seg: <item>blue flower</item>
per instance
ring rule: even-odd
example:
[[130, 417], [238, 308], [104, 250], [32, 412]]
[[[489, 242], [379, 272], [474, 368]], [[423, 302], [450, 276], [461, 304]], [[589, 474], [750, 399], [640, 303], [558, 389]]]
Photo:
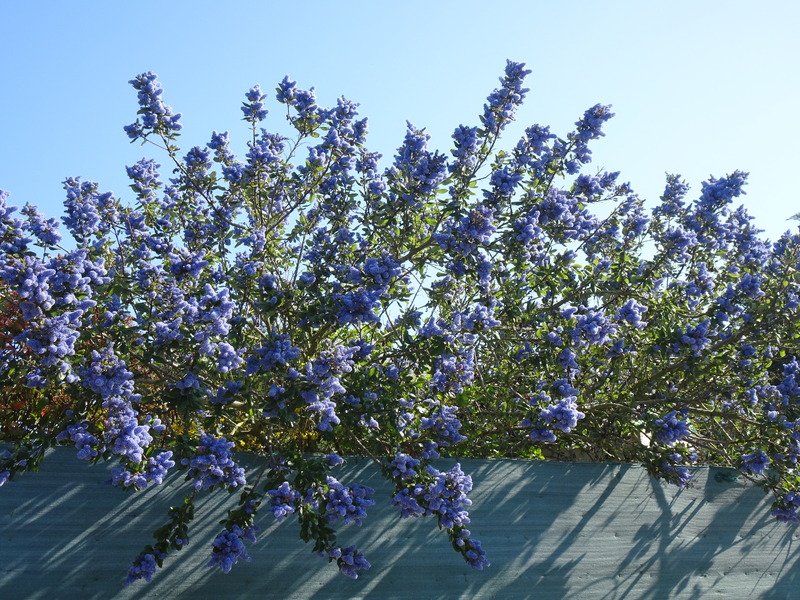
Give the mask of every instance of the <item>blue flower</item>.
[[439, 526], [448, 529], [465, 526], [470, 522], [468, 512], [462, 508], [472, 504], [467, 495], [472, 489], [472, 478], [461, 471], [460, 465], [456, 464], [450, 471], [442, 472], [429, 465], [426, 470], [426, 474], [432, 479], [425, 485], [417, 483], [398, 492], [392, 500], [392, 504], [401, 508], [401, 517], [432, 515], [437, 517]]
[[466, 440], [467, 438], [459, 433], [462, 423], [455, 417], [458, 411], [458, 407], [448, 406], [443, 406], [434, 400], [429, 400], [429, 404], [434, 409], [428, 417], [422, 417], [420, 424], [420, 430], [428, 430], [432, 433], [437, 436], [435, 440], [439, 447], [448, 447], [452, 444], [456, 444]]
[[148, 136], [149, 132], [161, 133], [172, 138], [182, 127], [180, 123], [181, 113], [174, 114], [171, 108], [161, 100], [163, 89], [155, 73], [145, 72], [129, 82], [138, 92], [138, 99], [140, 108], [139, 112], [142, 116], [142, 121], [137, 120], [124, 128], [130, 139], [134, 140]]
[[522, 87], [525, 77], [532, 72], [525, 68], [525, 64], [507, 60], [504, 77], [500, 78], [501, 87], [494, 90], [487, 98], [487, 102], [484, 106], [482, 121], [488, 131], [497, 134], [513, 119], [516, 109], [522, 102], [529, 89]]
[[98, 455], [99, 451], [104, 450], [104, 447], [98, 439], [88, 431], [89, 424], [86, 422], [70, 425], [66, 429], [58, 434], [55, 439], [59, 442], [69, 441], [74, 443], [75, 447], [78, 449], [77, 458], [84, 460], [89, 460]]
[[129, 569], [124, 584], [128, 585], [139, 579], [143, 579], [147, 582], [150, 582], [158, 567], [157, 560], [163, 560], [167, 555], [154, 549], [153, 553], [144, 553], [139, 555], [135, 560], [133, 564]]
[[689, 190], [689, 186], [675, 174], [667, 175], [667, 183], [663, 194], [661, 198], [661, 204], [654, 208], [652, 212], [654, 217], [659, 217], [674, 218], [680, 216], [686, 207], [683, 200]]
[[759, 449], [752, 453], [741, 456], [742, 462], [741, 471], [747, 473], [754, 475], [758, 475], [763, 474], [767, 466], [771, 461], [768, 455], [764, 451]]
[[341, 293], [336, 293], [332, 296], [338, 305], [338, 310], [336, 316], [340, 323], [345, 324], [372, 323], [378, 323], [381, 317], [373, 311], [381, 307], [381, 297], [383, 294], [383, 288], [359, 288], [352, 291]]
[[64, 204], [66, 209], [66, 216], [62, 217], [62, 221], [73, 236], [80, 242], [87, 241], [94, 235], [107, 233], [111, 230], [111, 226], [117, 222], [119, 217], [116, 200], [110, 192], [100, 194], [97, 190], [98, 186], [95, 182], [87, 181], [82, 181], [78, 178], [67, 178], [63, 184], [67, 194], [67, 198]]
[[678, 419], [679, 411], [673, 410], [654, 422], [657, 428], [655, 435], [656, 440], [669, 446], [672, 446], [686, 437], [691, 434], [690, 428], [684, 419]]
[[215, 539], [212, 544], [213, 551], [212, 556], [207, 565], [209, 567], [219, 566], [224, 573], [228, 573], [239, 560], [247, 561], [251, 560], [246, 550], [244, 540], [255, 542], [258, 528], [254, 526], [250, 526], [243, 529], [239, 526], [234, 524], [228, 529], [223, 530]]
[[577, 403], [574, 397], [560, 399], [557, 404], [551, 404], [547, 407], [541, 410], [539, 414], [539, 419], [548, 426], [562, 431], [568, 433], [577, 425], [577, 421], [584, 418], [585, 414], [577, 410]]
[[569, 332], [571, 336], [574, 344], [579, 347], [587, 345], [602, 345], [610, 342], [610, 336], [616, 332], [617, 326], [611, 323], [600, 310], [587, 309], [582, 306], [579, 314], [575, 317], [576, 321], [576, 327]]
[[490, 562], [486, 559], [486, 554], [481, 545], [480, 541], [475, 539], [471, 538], [471, 532], [467, 529], [461, 529], [456, 537], [455, 535], [453, 541], [455, 546], [463, 555], [467, 563], [473, 568], [477, 570], [483, 570], [484, 567], [490, 566]]
[[244, 119], [254, 124], [262, 120], [266, 117], [268, 111], [264, 107], [264, 101], [266, 97], [262, 92], [260, 86], [256, 85], [247, 92], [246, 97], [248, 102], [243, 105], [241, 109], [244, 114]]
[[680, 340], [673, 345], [673, 351], [676, 352], [680, 351], [681, 347], [688, 347], [694, 356], [700, 356], [703, 349], [712, 341], [706, 336], [714, 335], [710, 328], [710, 320], [706, 319], [695, 326], [688, 326], [680, 336]]
[[232, 488], [243, 486], [246, 482], [244, 470], [233, 461], [230, 451], [234, 446], [234, 442], [229, 442], [224, 438], [215, 438], [204, 433], [201, 437], [200, 442], [196, 449], [196, 454], [189, 462], [188, 477], [192, 479], [194, 488], [199, 491], [214, 488], [218, 486]]
[[375, 491], [371, 488], [357, 484], [350, 488], [345, 486], [329, 475], [326, 479], [326, 490], [321, 488], [327, 520], [333, 522], [341, 518], [345, 524], [355, 523], [360, 526], [367, 515], [366, 508], [376, 503], [370, 497]]
[[134, 374], [127, 369], [126, 363], [114, 353], [113, 343], [109, 343], [103, 351], [92, 351], [90, 365], [79, 372], [84, 386], [99, 394], [104, 401], [114, 396], [126, 398], [137, 402], [141, 397], [134, 393]]
[[282, 522], [285, 517], [295, 512], [301, 499], [300, 495], [297, 491], [293, 490], [288, 482], [284, 482], [276, 489], [266, 491], [270, 499], [269, 508], [278, 522]]
[[574, 139], [582, 143], [602, 137], [606, 134], [602, 133], [602, 128], [606, 121], [614, 116], [609, 105], [596, 104], [585, 112], [581, 120], [576, 122], [577, 129], [574, 135]]
[[352, 579], [358, 579], [358, 571], [369, 569], [371, 565], [364, 557], [363, 553], [358, 551], [355, 545], [345, 548], [338, 547], [328, 551], [327, 556], [332, 559], [335, 559], [342, 574]]
[[547, 403], [546, 407], [541, 408], [536, 416], [523, 420], [520, 426], [532, 428], [530, 436], [533, 441], [539, 441], [547, 443], [553, 443], [557, 440], [554, 428], [568, 434], [585, 415], [577, 409], [577, 396], [577, 391], [564, 380], [560, 380], [554, 384], [554, 390], [563, 396], [557, 403], [552, 403], [551, 397], [543, 391], [529, 400], [529, 404], [533, 407], [537, 407]]
[[479, 147], [479, 141], [477, 133], [477, 127], [467, 127], [461, 124], [455, 130], [452, 136], [455, 146], [452, 153], [456, 160], [449, 168], [451, 172], [456, 171], [459, 167], [469, 169], [475, 166], [477, 162], [477, 158], [476, 154]]
[[409, 191], [403, 194], [402, 198], [407, 202], [415, 206], [420, 204], [419, 198], [431, 194], [446, 177], [448, 173], [446, 157], [438, 152], [431, 153], [427, 149], [427, 142], [431, 136], [424, 134], [424, 130], [417, 130], [411, 123], [407, 123], [407, 131], [403, 145], [398, 149], [393, 168], [395, 173], [404, 174], [407, 179], [407, 187]]
[[778, 521], [795, 523], [800, 521], [797, 512], [800, 507], [800, 494], [794, 491], [789, 491], [779, 496], [773, 505], [772, 515], [775, 516]]
[[404, 453], [400, 453], [391, 461], [392, 473], [393, 477], [398, 477], [402, 479], [413, 479], [417, 474], [415, 469], [420, 463], [420, 461]]
[[639, 330], [643, 329], [648, 323], [642, 320], [643, 313], [648, 310], [646, 306], [639, 304], [634, 300], [630, 299], [617, 311], [615, 318], [619, 320], [626, 321], [634, 327]]
[[451, 391], [455, 393], [460, 393], [473, 383], [475, 374], [475, 354], [473, 348], [463, 348], [456, 354], [442, 354], [436, 357], [435, 371], [431, 377], [429, 386], [433, 389], [443, 392]]
[[697, 206], [705, 210], [711, 210], [719, 208], [731, 202], [732, 199], [745, 193], [743, 189], [749, 174], [741, 171], [736, 171], [729, 176], [719, 179], [711, 178], [706, 182], [702, 182], [702, 193]]
[[28, 218], [27, 229], [36, 237], [40, 244], [46, 247], [54, 247], [62, 240], [61, 236], [58, 232], [58, 224], [55, 218], [46, 218], [33, 206], [26, 204], [20, 212]]
[[291, 341], [288, 335], [284, 334], [277, 334], [273, 333], [271, 339], [267, 340], [262, 347], [254, 350], [255, 355], [247, 357], [247, 364], [245, 375], [250, 375], [259, 372], [268, 372], [273, 370], [282, 365], [288, 365], [300, 356], [300, 350], [292, 345]]

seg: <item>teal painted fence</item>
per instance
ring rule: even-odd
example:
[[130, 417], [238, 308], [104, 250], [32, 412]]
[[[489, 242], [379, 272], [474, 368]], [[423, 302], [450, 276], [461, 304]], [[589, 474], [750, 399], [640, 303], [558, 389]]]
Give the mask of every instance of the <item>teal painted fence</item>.
[[437, 531], [431, 519], [401, 520], [389, 504], [390, 490], [373, 466], [362, 460], [351, 460], [335, 475], [343, 482], [362, 482], [375, 488], [377, 502], [363, 528], [352, 526], [341, 529], [341, 544], [357, 543], [373, 566], [357, 580], [349, 580], [298, 540], [295, 520], [276, 525], [264, 514], [260, 538], [249, 550], [253, 562], [238, 564], [229, 575], [203, 567], [226, 504], [236, 498], [222, 494], [204, 496], [199, 513], [188, 548], [168, 558], [165, 566], [148, 585], [141, 581], [124, 588], [121, 583], [132, 559], [150, 540], [151, 531], [165, 520], [166, 507], [181, 500], [180, 478], [141, 493], [126, 493], [108, 485], [109, 466], [88, 466], [75, 459], [73, 449], [51, 451], [38, 473], [28, 474], [0, 488], [0, 599], [121, 599], [125, 598], [320, 599], [578, 598], [582, 599], [747, 598], [800, 598], [798, 529], [775, 522], [768, 516], [770, 500], [763, 492], [719, 469], [697, 469], [695, 487], [681, 491], [653, 480], [638, 466], [489, 460], [461, 460], [461, 465], [475, 480], [470, 528], [486, 549], [493, 566], [482, 572], [472, 571], [450, 547], [445, 534]]

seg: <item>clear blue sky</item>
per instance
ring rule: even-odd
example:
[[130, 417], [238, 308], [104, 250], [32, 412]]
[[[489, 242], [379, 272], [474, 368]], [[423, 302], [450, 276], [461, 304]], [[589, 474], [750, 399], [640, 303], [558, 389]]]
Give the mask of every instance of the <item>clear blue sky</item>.
[[[342, 95], [361, 104], [361, 113], [370, 118], [369, 146], [390, 157], [403, 138], [406, 119], [428, 130], [434, 146], [449, 151], [451, 133], [458, 123], [476, 124], [486, 95], [494, 88], [507, 58], [527, 63], [534, 72], [528, 77], [529, 98], [506, 142], [510, 148], [523, 127], [535, 123], [548, 124], [564, 135], [585, 109], [598, 102], [613, 104], [617, 116], [608, 124], [606, 137], [594, 146], [595, 166], [618, 171], [652, 206], [663, 189], [664, 172], [681, 173], [698, 193], [702, 179], [742, 169], [751, 173], [745, 204], [770, 239], [796, 224], [785, 219], [800, 211], [798, 176], [800, 161], [800, 34], [800, 2], [717, 0], [539, 2], [535, 0], [481, 1], [321, 1], [289, 2], [220, 0], [118, 2], [7, 0], [1, 3], [0, 188], [11, 192], [11, 204], [33, 203], [50, 216], [62, 216], [63, 178], [80, 175], [125, 198], [130, 197], [123, 167], [155, 152], [129, 143], [121, 127], [134, 121], [137, 97], [126, 81], [147, 69], [158, 73], [166, 89], [164, 100], [184, 115], [183, 148], [205, 143], [214, 129], [245, 137], [239, 107], [245, 91], [256, 82], [271, 91], [286, 73], [304, 87], [316, 86], [322, 105]], [[274, 103], [266, 127], [282, 127], [283, 115]]]

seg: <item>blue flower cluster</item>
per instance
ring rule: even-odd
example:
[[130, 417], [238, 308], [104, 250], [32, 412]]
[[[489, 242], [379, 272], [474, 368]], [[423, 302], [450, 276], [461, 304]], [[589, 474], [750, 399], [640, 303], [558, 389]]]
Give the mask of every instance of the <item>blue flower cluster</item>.
[[447, 392], [460, 393], [473, 383], [475, 375], [475, 353], [473, 347], [465, 347], [460, 350], [458, 354], [442, 354], [437, 356], [435, 370], [430, 380], [429, 386], [433, 389], [443, 393]]
[[709, 271], [705, 262], [703, 262], [698, 265], [696, 273], [693, 273], [693, 280], [688, 283], [685, 287], [685, 292], [690, 298], [688, 305], [692, 310], [698, 306], [702, 297], [712, 292], [714, 289], [715, 278], [713, 273]]
[[330, 523], [342, 518], [345, 524], [355, 523], [360, 526], [367, 515], [366, 508], [376, 503], [369, 497], [375, 493], [373, 489], [359, 484], [349, 487], [345, 487], [333, 477], [327, 476], [325, 488], [318, 490], [322, 496], [326, 512], [326, 518]]
[[296, 83], [285, 76], [278, 86], [276, 97], [278, 101], [292, 107], [297, 113], [297, 117], [292, 118], [293, 123], [309, 121], [316, 123], [326, 117], [326, 112], [317, 106], [314, 87], [308, 90], [299, 89]]
[[115, 354], [113, 344], [109, 344], [101, 351], [91, 351], [91, 364], [79, 372], [84, 386], [100, 395], [102, 399], [106, 400], [114, 396], [127, 398], [132, 402], [140, 401], [140, 396], [134, 393], [134, 376], [123, 361]]
[[354, 579], [358, 579], [358, 571], [369, 569], [371, 565], [364, 557], [363, 553], [359, 552], [354, 544], [346, 548], [335, 547], [327, 552], [327, 557], [332, 560], [336, 560], [340, 572], [347, 577]]
[[712, 342], [708, 336], [713, 335], [710, 325], [710, 319], [706, 319], [694, 326], [688, 326], [680, 336], [680, 340], [674, 344], [672, 348], [673, 352], [680, 352], [682, 348], [689, 348], [694, 356], [700, 356], [704, 348]]
[[[564, 348], [558, 353], [557, 360], [561, 367], [568, 370], [580, 370], [581, 368], [576, 359], [578, 355], [569, 348]], [[553, 335], [552, 333], [547, 335]]]
[[745, 193], [744, 188], [748, 175], [747, 173], [740, 171], [736, 171], [729, 176], [718, 179], [712, 177], [707, 181], [702, 182], [702, 191], [700, 199], [697, 202], [698, 207], [704, 210], [713, 210], [731, 203], [732, 199]]
[[763, 474], [768, 465], [772, 462], [769, 457], [763, 450], [759, 449], [749, 454], [742, 455], [741, 459], [742, 461], [741, 472], [748, 473], [754, 475], [759, 475]]
[[420, 461], [404, 453], [398, 453], [391, 462], [392, 472], [392, 476], [402, 480], [415, 478], [418, 472], [414, 469], [419, 466]]
[[[143, 462], [145, 450], [153, 440], [149, 430], [160, 431], [165, 428], [158, 419], [143, 424], [139, 422], [138, 413], [131, 404], [139, 401], [140, 396], [134, 393], [133, 375], [114, 352], [113, 345], [109, 344], [102, 352], [93, 351], [91, 363], [79, 372], [83, 386], [100, 395], [106, 413], [103, 436], [105, 445], [89, 432], [87, 422], [70, 425], [56, 436], [56, 441], [72, 441], [78, 450], [78, 458], [90, 460], [107, 448], [117, 455], [136, 465]], [[174, 466], [170, 451], [148, 459], [143, 473], [131, 473], [123, 466], [115, 470], [113, 480], [114, 484], [144, 488], [151, 482], [160, 484], [168, 469]]]
[[169, 272], [179, 281], [185, 278], [198, 279], [203, 271], [209, 264], [204, 250], [199, 250], [192, 252], [185, 249], [177, 249], [166, 254], [168, 261]]
[[[432, 515], [436, 517], [439, 527], [449, 530], [455, 546], [464, 556], [468, 563], [475, 569], [481, 569], [489, 564], [478, 540], [471, 539], [469, 530], [465, 527], [470, 521], [468, 513], [464, 508], [472, 504], [467, 495], [472, 489], [472, 478], [462, 472], [457, 463], [450, 471], [442, 472], [429, 465], [422, 477], [412, 477], [407, 469], [402, 478], [410, 482], [410, 486], [399, 490], [392, 500], [392, 504], [400, 508], [402, 518]], [[399, 456], [392, 462], [396, 466], [410, 463]]]
[[495, 89], [487, 98], [487, 102], [484, 106], [484, 112], [481, 120], [485, 128], [491, 133], [498, 134], [513, 119], [517, 108], [522, 102], [529, 89], [523, 87], [524, 79], [532, 71], [525, 68], [525, 64], [508, 60], [506, 66], [504, 76], [500, 78], [501, 87]]
[[58, 224], [56, 218], [47, 218], [39, 212], [36, 208], [27, 203], [20, 212], [27, 217], [27, 222], [25, 228], [32, 233], [41, 245], [47, 248], [52, 248], [58, 245], [62, 238], [58, 231]]
[[783, 366], [782, 373], [782, 378], [780, 382], [777, 386], [777, 390], [780, 394], [782, 399], [782, 404], [786, 406], [800, 398], [800, 364], [795, 357]]
[[131, 407], [129, 402], [123, 398], [113, 396], [103, 402], [103, 407], [107, 409], [108, 415], [105, 423], [104, 440], [106, 444], [114, 454], [126, 458], [133, 463], [139, 463], [143, 461], [145, 449], [149, 446], [153, 439], [149, 432], [151, 426], [147, 424], [140, 424], [137, 417], [139, 413]]
[[[436, 437], [433, 440], [435, 447], [449, 447], [464, 441], [468, 439], [459, 432], [462, 425], [456, 416], [459, 408], [452, 406], [445, 406], [434, 400], [428, 400], [427, 402], [431, 410], [430, 416], [422, 417], [420, 423], [419, 427], [421, 431], [426, 431]], [[426, 458], [437, 458], [438, 454], [433, 449], [426, 452]]]
[[337, 345], [332, 348], [323, 351], [317, 359], [306, 364], [306, 379], [313, 387], [300, 393], [311, 411], [317, 413], [320, 419], [317, 428], [321, 431], [332, 431], [333, 426], [340, 424], [340, 420], [335, 411], [337, 405], [333, 398], [336, 394], [343, 394], [347, 391], [342, 384], [340, 378], [344, 374], [352, 372], [354, 365], [354, 359], [361, 347]]
[[689, 426], [685, 419], [680, 419], [678, 415], [685, 416], [683, 411], [673, 410], [655, 421], [656, 430], [655, 437], [658, 442], [671, 446], [682, 440], [691, 433]]
[[638, 303], [634, 300], [630, 298], [623, 306], [619, 308], [615, 316], [616, 320], [625, 321], [634, 327], [639, 330], [643, 329], [647, 324], [647, 322], [642, 320], [643, 313], [647, 311], [647, 307]]
[[151, 159], [142, 159], [132, 166], [126, 167], [126, 172], [128, 176], [132, 181], [131, 187], [136, 192], [138, 197], [143, 201], [156, 200], [156, 190], [161, 187], [158, 169], [162, 166]]
[[229, 573], [233, 567], [240, 560], [247, 561], [251, 560], [246, 550], [244, 540], [255, 542], [258, 528], [253, 526], [243, 528], [234, 524], [228, 529], [223, 530], [215, 539], [212, 544], [213, 550], [211, 558], [207, 564], [208, 567], [219, 566], [224, 573]]
[[132, 472], [122, 466], [116, 467], [112, 470], [112, 484], [123, 488], [132, 487], [138, 490], [145, 489], [151, 483], [158, 485], [162, 484], [169, 470], [174, 467], [176, 463], [172, 459], [173, 453], [170, 451], [164, 451], [153, 457], [148, 458], [144, 472]]
[[119, 219], [118, 203], [111, 192], [99, 193], [97, 183], [70, 177], [63, 182], [67, 198], [64, 204], [67, 214], [61, 219], [69, 231], [79, 242], [87, 242], [93, 236], [108, 233], [113, 225], [117, 223]]
[[538, 414], [533, 418], [526, 419], [521, 423], [521, 427], [533, 427], [530, 436], [533, 441], [552, 443], [556, 442], [556, 435], [553, 428], [568, 434], [576, 426], [578, 421], [586, 416], [577, 409], [577, 396], [568, 394], [578, 392], [573, 388], [565, 383], [560, 385], [558, 381], [555, 387], [564, 396], [555, 403], [551, 403], [551, 397], [543, 391], [528, 401], [532, 407], [537, 407], [543, 404], [548, 404], [539, 410]]
[[684, 199], [690, 188], [677, 174], [668, 174], [665, 189], [661, 198], [661, 202], [652, 210], [653, 218], [659, 218], [663, 217], [670, 218], [679, 218], [685, 210], [685, 206]]
[[697, 453], [691, 450], [683, 453], [679, 452], [671, 452], [663, 458], [659, 470], [655, 472], [655, 476], [682, 489], [691, 486], [694, 477], [690, 470], [688, 465], [694, 464], [698, 458]]
[[467, 214], [456, 221], [450, 220], [444, 224], [440, 232], [434, 233], [433, 238], [443, 250], [447, 250], [465, 257], [471, 255], [479, 248], [488, 244], [495, 229], [493, 222], [495, 210], [481, 204], [476, 204]]
[[129, 568], [126, 579], [124, 581], [124, 585], [129, 585], [135, 581], [143, 578], [146, 582], [150, 582], [158, 567], [157, 561], [163, 560], [167, 555], [154, 549], [153, 553], [145, 553], [138, 555], [132, 566]]
[[503, 167], [492, 172], [490, 180], [491, 191], [484, 191], [484, 197], [489, 201], [493, 203], [497, 202], [499, 198], [511, 198], [519, 185], [523, 180], [523, 175], [519, 172], [511, 170], [507, 167]]
[[123, 127], [130, 139], [134, 140], [145, 137], [150, 131], [170, 137], [183, 127], [180, 123], [181, 113], [173, 114], [172, 109], [162, 101], [161, 97], [163, 90], [156, 74], [147, 71], [129, 82], [138, 92], [138, 98], [140, 109], [138, 113], [142, 115], [141, 121], [137, 118], [133, 124]]
[[104, 447], [98, 439], [88, 431], [89, 424], [88, 421], [67, 426], [65, 430], [59, 433], [55, 438], [57, 442], [73, 442], [78, 451], [77, 456], [78, 459], [89, 460], [97, 456], [100, 451], [104, 450]]
[[486, 556], [486, 554], [481, 545], [481, 542], [471, 537], [471, 531], [465, 528], [460, 528], [452, 537], [454, 546], [460, 551], [469, 565], [474, 569], [480, 570], [491, 565]]
[[282, 154], [285, 148], [285, 137], [262, 130], [261, 135], [256, 139], [248, 143], [249, 150], [246, 154], [247, 162], [245, 166], [243, 178], [246, 181], [257, 181], [262, 179], [267, 180], [271, 169], [277, 176], [282, 168]]
[[477, 127], [468, 127], [460, 124], [451, 136], [454, 142], [455, 148], [451, 151], [455, 159], [450, 165], [448, 169], [452, 172], [464, 171], [466, 175], [477, 165], [477, 152], [479, 148], [479, 140], [477, 132]]
[[566, 169], [569, 174], [576, 174], [581, 164], [591, 163], [591, 152], [588, 148], [588, 142], [604, 136], [602, 128], [606, 121], [614, 116], [609, 105], [596, 104], [585, 112], [582, 118], [575, 123], [576, 131], [568, 135], [568, 139], [571, 144], [575, 158], [566, 162]]
[[266, 491], [270, 498], [269, 509], [277, 521], [282, 522], [285, 517], [295, 512], [301, 499], [301, 495], [297, 491], [293, 490], [288, 482], [284, 481], [278, 488]]
[[193, 487], [199, 491], [210, 489], [217, 487], [235, 488], [246, 485], [245, 471], [233, 461], [230, 450], [234, 447], [234, 442], [229, 442], [224, 438], [215, 438], [204, 433], [200, 438], [200, 442], [196, 449], [196, 455], [188, 461], [189, 469], [187, 476], [193, 480]]
[[266, 117], [268, 111], [264, 107], [264, 101], [266, 97], [262, 92], [260, 86], [256, 85], [249, 90], [246, 95], [247, 101], [241, 108], [244, 115], [244, 119], [253, 123], [254, 125]]
[[[615, 334], [617, 330], [617, 326], [608, 319], [604, 314], [602, 310], [597, 310], [591, 309], [581, 306], [577, 311], [573, 312], [576, 326], [570, 330], [570, 334], [573, 344], [577, 347], [581, 347], [589, 345], [604, 345], [611, 341], [611, 336]], [[562, 315], [570, 319], [572, 315], [567, 316], [570, 312], [563, 312]]]
[[338, 311], [336, 316], [341, 324], [378, 323], [380, 319], [379, 315], [375, 312], [381, 305], [381, 297], [385, 291], [381, 288], [361, 288], [350, 291], [340, 293], [336, 293], [332, 296], [338, 304]]
[[441, 472], [428, 464], [426, 473], [431, 479], [428, 484], [416, 483], [413, 487], [400, 490], [393, 498], [392, 503], [400, 508], [402, 518], [432, 515], [436, 516], [440, 526], [449, 529], [470, 523], [467, 511], [462, 508], [472, 504], [467, 495], [472, 489], [472, 480], [470, 476], [463, 473], [457, 463], [450, 471]]
[[[35, 225], [7, 217], [17, 209], [4, 205], [7, 194], [1, 193], [0, 201], [0, 241], [5, 251], [0, 260], [0, 280], [20, 298], [19, 307], [27, 326], [13, 339], [14, 343], [28, 346], [38, 358], [38, 364], [26, 374], [26, 384], [31, 387], [45, 387], [53, 374], [73, 384], [79, 378], [73, 371], [69, 357], [75, 354], [75, 346], [88, 313], [97, 304], [93, 297], [93, 289], [110, 281], [102, 259], [91, 259], [86, 248], [70, 251], [50, 259], [38, 257], [26, 250], [31, 238], [24, 237], [24, 230]], [[55, 226], [39, 223], [43, 227]]]
[[771, 513], [776, 519], [782, 522], [793, 523], [800, 521], [798, 517], [798, 510], [800, 507], [800, 494], [794, 491], [789, 491], [779, 496], [775, 502]]
[[384, 287], [388, 286], [402, 274], [402, 269], [400, 264], [395, 259], [388, 255], [384, 254], [381, 258], [370, 257], [365, 260], [363, 270], [366, 275], [374, 280], [375, 284]]
[[581, 204], [577, 198], [568, 194], [559, 188], [551, 187], [543, 198], [531, 209], [527, 217], [531, 222], [535, 220], [552, 238], [558, 241], [581, 240], [594, 233], [598, 226], [598, 221], [587, 209], [581, 208]]
[[[25, 223], [20, 219], [12, 218], [11, 215], [19, 209], [15, 206], [7, 206], [7, 200], [10, 194], [4, 190], [0, 190], [0, 249], [5, 254], [22, 254], [33, 239], [25, 236]], [[4, 255], [1, 260], [4, 262], [8, 260]]]
[[657, 235], [656, 240], [662, 248], [666, 249], [666, 254], [667, 258], [681, 262], [687, 261], [691, 258], [689, 251], [699, 245], [700, 241], [695, 232], [686, 229], [679, 225], [666, 228], [664, 232]]
[[411, 123], [407, 123], [407, 130], [403, 145], [398, 149], [393, 166], [387, 174], [389, 178], [401, 178], [405, 184], [406, 191], [401, 194], [402, 200], [415, 207], [422, 206], [420, 199], [432, 194], [439, 184], [446, 179], [448, 172], [446, 156], [438, 152], [431, 152], [427, 150], [427, 142], [431, 137], [423, 131], [416, 129]]
[[291, 341], [288, 334], [277, 334], [273, 332], [270, 339], [267, 340], [262, 347], [254, 350], [254, 356], [247, 357], [247, 363], [245, 375], [251, 375], [259, 372], [264, 373], [271, 371], [280, 366], [287, 366], [300, 356], [300, 350], [292, 345]]

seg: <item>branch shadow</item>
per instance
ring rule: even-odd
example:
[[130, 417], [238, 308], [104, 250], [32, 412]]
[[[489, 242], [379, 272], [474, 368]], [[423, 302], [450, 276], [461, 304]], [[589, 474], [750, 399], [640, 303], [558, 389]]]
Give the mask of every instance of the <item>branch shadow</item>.
[[[152, 582], [121, 586], [129, 564], [165, 519], [168, 506], [181, 502], [186, 487], [180, 475], [144, 492], [128, 494], [108, 485], [110, 466], [87, 466], [74, 458], [74, 451], [60, 447], [45, 459], [40, 473], [27, 475], [0, 489], [0, 599], [92, 599], [225, 597], [236, 600], [255, 597], [289, 599], [386, 598], [400, 599], [521, 598], [644, 599], [714, 597], [760, 597], [772, 600], [795, 597], [799, 581], [796, 530], [771, 521], [764, 492], [745, 483], [715, 477], [714, 469], [697, 469], [697, 487], [681, 491], [652, 480], [641, 467], [626, 465], [461, 459], [462, 469], [474, 478], [471, 532], [486, 548], [493, 565], [483, 572], [473, 571], [454, 550], [431, 518], [403, 519], [391, 504], [392, 488], [373, 465], [362, 459], [351, 459], [334, 475], [346, 484], [358, 482], [374, 488], [376, 503], [363, 527], [350, 526], [339, 529], [340, 545], [356, 544], [374, 566], [355, 580], [345, 578], [298, 540], [297, 520], [276, 524], [268, 512], [261, 515], [259, 540], [248, 548], [253, 562], [237, 564], [228, 576], [204, 567], [221, 519], [238, 498], [221, 493], [201, 497], [188, 548], [168, 558]], [[457, 460], [445, 460], [436, 466], [447, 469]]]

